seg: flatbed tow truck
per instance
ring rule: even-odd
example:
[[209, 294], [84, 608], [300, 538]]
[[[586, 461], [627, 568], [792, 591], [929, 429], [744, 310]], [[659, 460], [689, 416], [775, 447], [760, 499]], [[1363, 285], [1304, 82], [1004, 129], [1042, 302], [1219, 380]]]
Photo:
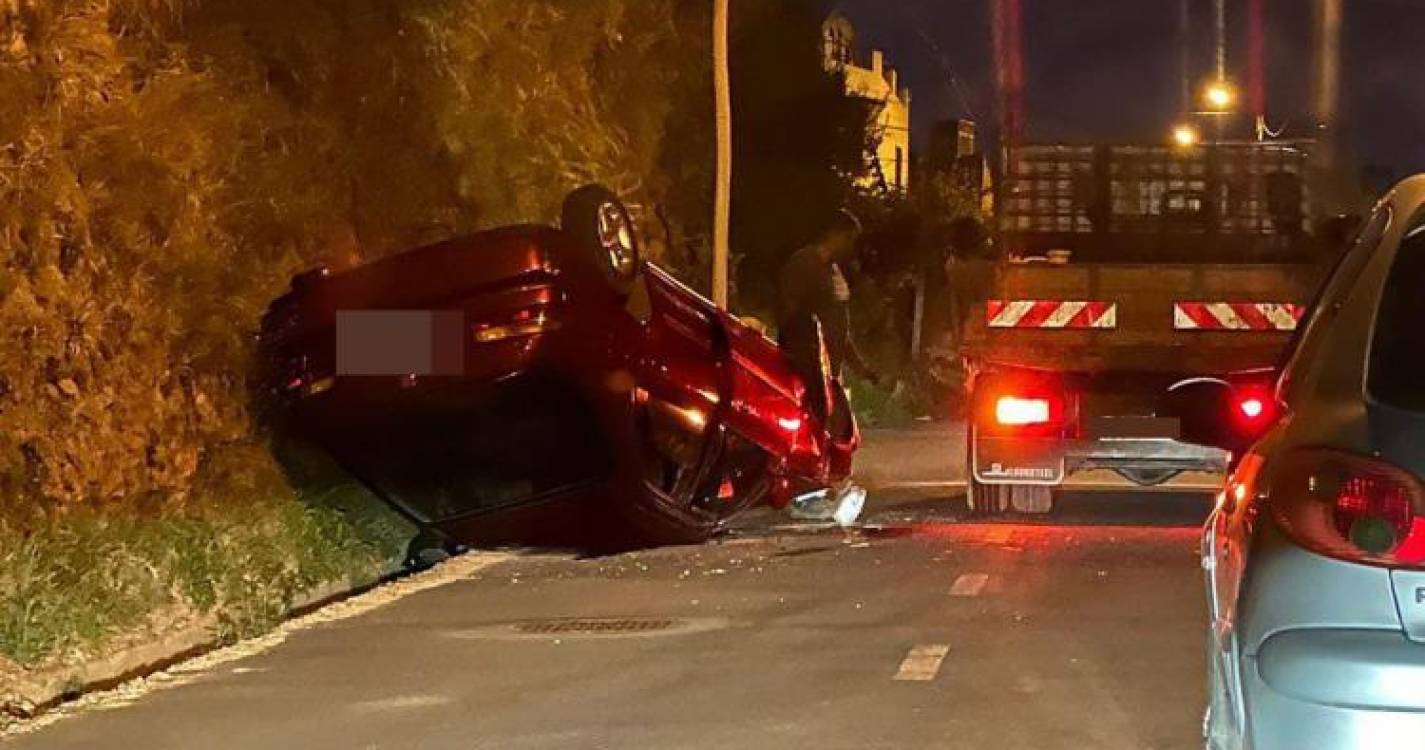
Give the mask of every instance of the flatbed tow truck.
[[999, 262], [982, 311], [968, 323], [963, 348], [970, 410], [968, 453], [970, 509], [980, 514], [1049, 512], [1059, 490], [1137, 489], [1167, 491], [1217, 491], [1233, 458], [1272, 417], [1271, 374], [1327, 265], [1331, 248], [1311, 232], [1315, 223], [1306, 143], [1236, 142], [1195, 147], [1024, 145], [1008, 153], [998, 203]]

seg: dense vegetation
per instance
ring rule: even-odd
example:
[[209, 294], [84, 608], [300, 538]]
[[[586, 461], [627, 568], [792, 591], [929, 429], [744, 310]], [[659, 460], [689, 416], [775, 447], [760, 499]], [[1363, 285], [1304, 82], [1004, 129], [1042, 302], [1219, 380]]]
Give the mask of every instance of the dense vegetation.
[[670, 190], [662, 168], [665, 126], [679, 81], [677, 16], [671, 0], [487, 1], [271, 0], [7, 0], [0, 4], [0, 378], [0, 500], [10, 515], [57, 504], [170, 501], [186, 497], [208, 456], [253, 435], [246, 396], [251, 337], [261, 310], [295, 271], [321, 263], [343, 265], [482, 226], [550, 218], [565, 190], [598, 179], [641, 202], [657, 203]]
[[[709, 2], [687, 0], [0, 0], [0, 653], [25, 662], [133, 625], [164, 605], [272, 613], [293, 589], [365, 570], [392, 557], [393, 524], [351, 516], [351, 503], [322, 504], [332, 487], [298, 487], [276, 470], [251, 408], [252, 339], [261, 311], [296, 272], [322, 264], [341, 268], [429, 241], [504, 223], [551, 220], [568, 189], [593, 180], [607, 183], [636, 204], [653, 254], [697, 284], [704, 278], [712, 160]], [[864, 123], [847, 116], [839, 84], [819, 69], [817, 43], [822, 1], [735, 3], [739, 123], [755, 132], [738, 150], [750, 166], [739, 179], [738, 254], [757, 258], [783, 255], [844, 197], [846, 163], [865, 140]]]

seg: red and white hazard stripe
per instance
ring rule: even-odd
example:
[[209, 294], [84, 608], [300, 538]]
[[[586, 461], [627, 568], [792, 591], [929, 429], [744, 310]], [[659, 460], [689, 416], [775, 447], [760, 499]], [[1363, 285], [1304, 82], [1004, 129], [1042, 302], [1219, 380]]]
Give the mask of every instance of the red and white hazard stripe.
[[1094, 329], [1113, 329], [1117, 327], [1117, 305], [1113, 303], [1082, 301], [1014, 300], [993, 300], [988, 303], [988, 326], [993, 329], [1037, 329], [1041, 330]]
[[1269, 331], [1288, 332], [1295, 331], [1305, 314], [1305, 307], [1293, 304], [1264, 303], [1180, 302], [1174, 305], [1174, 322], [1176, 330], [1231, 331]]

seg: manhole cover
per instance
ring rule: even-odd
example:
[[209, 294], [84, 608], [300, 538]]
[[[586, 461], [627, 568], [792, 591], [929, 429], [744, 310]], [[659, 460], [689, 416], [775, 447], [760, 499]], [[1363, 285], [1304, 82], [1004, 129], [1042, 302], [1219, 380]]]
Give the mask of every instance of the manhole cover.
[[729, 621], [719, 618], [619, 617], [594, 617], [590, 618], [556, 618], [510, 622], [447, 632], [450, 637], [462, 639], [576, 639], [627, 638], [669, 636], [705, 632], [729, 627]]
[[581, 619], [547, 620], [516, 623], [513, 627], [516, 632], [528, 635], [609, 635], [634, 634], [657, 632], [671, 629], [678, 625], [680, 621], [672, 619], [635, 618], [601, 619]]

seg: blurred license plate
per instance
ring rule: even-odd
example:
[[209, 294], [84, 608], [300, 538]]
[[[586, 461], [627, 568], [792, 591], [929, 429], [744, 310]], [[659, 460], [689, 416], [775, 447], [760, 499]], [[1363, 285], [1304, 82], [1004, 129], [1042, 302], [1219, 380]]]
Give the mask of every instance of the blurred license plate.
[[457, 375], [462, 372], [464, 359], [464, 314], [460, 311], [412, 311], [351, 310], [338, 312], [336, 318], [336, 352], [337, 374], [343, 376], [400, 376]]
[[1086, 420], [1085, 430], [1090, 439], [1166, 439], [1177, 440], [1181, 435], [1180, 419], [1171, 418], [1128, 416], [1126, 417], [1092, 417]]

